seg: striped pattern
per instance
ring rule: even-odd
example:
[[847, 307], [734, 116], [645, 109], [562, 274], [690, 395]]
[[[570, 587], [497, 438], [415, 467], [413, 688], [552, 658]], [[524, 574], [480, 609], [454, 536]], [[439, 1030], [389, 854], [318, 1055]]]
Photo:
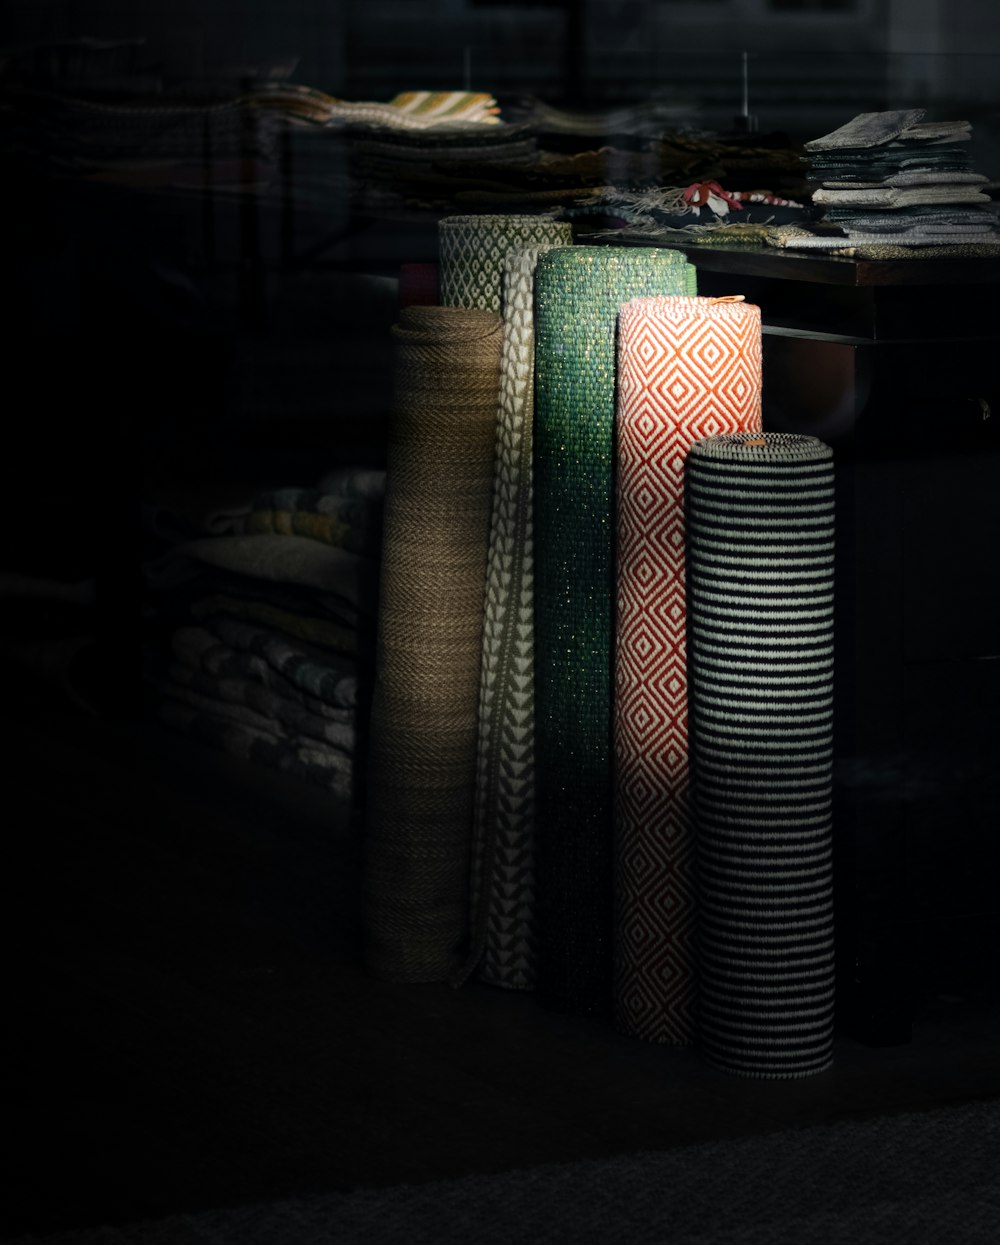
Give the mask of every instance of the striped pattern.
[[632, 300], [620, 309], [617, 435], [617, 573], [614, 718], [615, 766], [615, 1021], [623, 1032], [647, 1040], [689, 1045], [695, 1038], [695, 905], [694, 844], [688, 805], [688, 699], [685, 638], [684, 466], [690, 445], [708, 436], [761, 428], [761, 329], [759, 308], [736, 298], [659, 297]]
[[537, 992], [546, 1005], [579, 1012], [610, 1012], [612, 1002], [613, 753], [611, 724], [614, 596], [614, 437], [617, 321], [620, 305], [639, 296], [694, 293], [694, 270], [679, 252], [654, 248], [576, 247], [551, 250], [539, 258], [536, 274], [536, 407], [534, 453], [535, 541], [536, 815], [537, 819], [538, 935]]
[[486, 93], [465, 91], [436, 91], [418, 90], [399, 93], [389, 101], [390, 106], [411, 118], [433, 123], [473, 122], [496, 125], [500, 123], [500, 110], [494, 97]]
[[749, 1077], [803, 1077], [828, 1067], [832, 1059], [834, 976], [832, 869], [833, 470], [831, 449], [813, 438], [782, 434], [742, 434], [705, 439], [692, 447], [687, 460], [687, 547], [688, 659], [699, 888], [700, 1006], [701, 1043], [707, 1060], [720, 1067]]

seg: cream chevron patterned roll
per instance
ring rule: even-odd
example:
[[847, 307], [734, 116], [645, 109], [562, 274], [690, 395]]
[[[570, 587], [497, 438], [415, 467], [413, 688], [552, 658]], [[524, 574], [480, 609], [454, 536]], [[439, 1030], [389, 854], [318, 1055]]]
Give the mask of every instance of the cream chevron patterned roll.
[[821, 1071], [832, 1063], [834, 976], [831, 808], [832, 797], [834, 497], [832, 451], [812, 437], [768, 433], [710, 438], [693, 445], [687, 459], [688, 676], [690, 681], [694, 810], [696, 815], [699, 894], [700, 1041], [705, 1057], [716, 1066], [744, 1076], [770, 1078], [800, 1077]]
[[617, 435], [617, 569], [614, 719], [615, 763], [615, 1020], [622, 1032], [644, 1039], [685, 1045], [694, 1041], [696, 985], [694, 843], [688, 805], [688, 698], [685, 637], [684, 461], [693, 442], [709, 436], [761, 429], [761, 324], [759, 308], [738, 298], [657, 297], [631, 300], [619, 315]]
[[442, 305], [464, 307], [499, 312], [501, 308], [501, 283], [504, 260], [509, 251], [534, 246], [568, 246], [573, 242], [571, 224], [536, 215], [463, 215], [442, 218], [438, 225], [440, 269], [440, 296]]
[[532, 445], [534, 394], [534, 270], [542, 247], [510, 251], [503, 264], [503, 303], [504, 335], [494, 488], [484, 616], [483, 657], [480, 696], [477, 785], [473, 847], [472, 948], [469, 972], [479, 963], [480, 976], [492, 984], [521, 990], [534, 987], [534, 599], [532, 499]]

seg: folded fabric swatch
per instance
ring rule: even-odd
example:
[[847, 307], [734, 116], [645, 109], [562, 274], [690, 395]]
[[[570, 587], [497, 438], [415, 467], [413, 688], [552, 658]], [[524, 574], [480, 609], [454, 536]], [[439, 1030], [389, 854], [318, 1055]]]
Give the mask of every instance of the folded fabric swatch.
[[425, 91], [406, 91], [387, 102], [347, 101], [327, 96], [322, 97], [324, 106], [322, 114], [326, 124], [335, 126], [424, 131], [441, 127], [447, 129], [474, 129], [480, 126], [500, 126], [499, 109], [493, 96], [479, 92], [461, 91], [429, 92]]
[[377, 563], [353, 553], [302, 537], [260, 534], [202, 538], [179, 545], [146, 568], [148, 581], [153, 589], [169, 588], [195, 577], [207, 566], [255, 579], [302, 586], [322, 592], [338, 594], [360, 609], [373, 609], [377, 591]]
[[303, 490], [296, 496], [289, 489], [276, 493], [266, 493], [255, 498], [252, 509], [243, 519], [242, 530], [245, 534], [268, 533], [305, 537], [360, 554], [378, 557], [381, 549], [381, 505], [360, 499], [326, 496]]
[[334, 592], [324, 592], [293, 584], [286, 585], [207, 567], [203, 573], [158, 595], [160, 612], [181, 615], [195, 602], [203, 600], [209, 595], [219, 595], [248, 602], [264, 604], [304, 619], [318, 619], [356, 630], [368, 616], [344, 596]]
[[889, 174], [879, 180], [849, 180], [839, 181], [829, 177], [824, 177], [823, 192], [838, 190], [869, 190], [884, 187], [904, 188], [908, 187], [941, 185], [948, 186], [964, 186], [981, 185], [988, 182], [988, 178], [984, 175], [972, 172], [956, 171], [945, 171], [923, 168], [917, 168]]
[[272, 631], [223, 616], [205, 619], [206, 629], [233, 649], [259, 657], [300, 690], [332, 706], [353, 708], [357, 702], [357, 667], [352, 660], [299, 645]]
[[298, 611], [271, 605], [267, 602], [228, 593], [215, 593], [192, 602], [187, 612], [194, 621], [206, 621], [220, 615], [248, 623], [258, 624], [282, 634], [291, 642], [304, 642], [336, 654], [355, 656], [361, 651], [362, 645], [356, 622], [340, 622], [328, 618], [306, 615]]
[[803, 144], [807, 152], [829, 151], [839, 148], [865, 148], [881, 145], [899, 137], [909, 127], [921, 121], [925, 114], [925, 109], [909, 109], [862, 113], [832, 132]]
[[[346, 725], [354, 721], [354, 706], [331, 705], [305, 692], [266, 661], [252, 653], [239, 651], [224, 643], [207, 628], [187, 626], [176, 630], [170, 637], [170, 650], [177, 662], [196, 673], [203, 673], [212, 679], [226, 699], [243, 699], [254, 708], [257, 691], [243, 691], [248, 684], [281, 701], [291, 701], [301, 706], [307, 714], [321, 718], [326, 723]], [[281, 715], [263, 707], [260, 711], [276, 717]]]
[[155, 711], [160, 721], [186, 734], [221, 748], [236, 758], [272, 768], [295, 778], [318, 784], [340, 798], [349, 799], [352, 790], [350, 765], [341, 757], [334, 758], [332, 749], [323, 750], [320, 745], [305, 745], [227, 719], [169, 697], [158, 702]]
[[255, 718], [272, 723], [284, 734], [306, 738], [335, 747], [347, 753], [353, 752], [356, 740], [353, 721], [334, 722], [322, 715], [310, 713], [301, 703], [291, 698], [279, 696], [256, 681], [244, 678], [214, 676], [180, 662], [172, 662], [167, 669], [166, 676], [175, 689], [183, 688], [190, 693], [189, 703], [200, 704], [205, 700], [231, 707], [233, 719], [251, 724]]
[[855, 188], [845, 190], [820, 188], [813, 193], [813, 202], [817, 204], [843, 207], [850, 206], [895, 209], [916, 205], [990, 203], [990, 196], [967, 185], [941, 185], [932, 186]]
[[470, 847], [475, 788], [478, 693], [482, 652], [483, 610], [500, 377], [502, 326], [499, 316], [481, 310], [450, 307], [404, 308], [394, 329], [395, 385], [388, 448], [388, 468], [375, 684], [371, 718], [364, 896], [365, 958], [370, 969], [381, 976], [410, 981], [448, 980], [462, 963], [467, 939]]

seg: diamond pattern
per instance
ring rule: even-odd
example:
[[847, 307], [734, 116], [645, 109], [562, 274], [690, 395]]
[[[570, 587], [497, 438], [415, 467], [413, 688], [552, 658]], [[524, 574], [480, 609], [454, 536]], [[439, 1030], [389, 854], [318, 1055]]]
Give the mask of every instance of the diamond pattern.
[[693, 1040], [695, 1020], [694, 853], [688, 802], [688, 727], [684, 523], [684, 468], [689, 447], [707, 436], [760, 429], [761, 339], [759, 308], [742, 302], [678, 296], [636, 299], [624, 304], [619, 318], [618, 489], [615, 704], [616, 816], [616, 1020], [620, 1028], [637, 1037], [683, 1045]]
[[497, 312], [501, 311], [501, 280], [506, 256], [511, 250], [533, 247], [563, 246], [572, 244], [571, 224], [537, 216], [521, 215], [448, 216], [438, 222], [441, 305], [474, 308]]

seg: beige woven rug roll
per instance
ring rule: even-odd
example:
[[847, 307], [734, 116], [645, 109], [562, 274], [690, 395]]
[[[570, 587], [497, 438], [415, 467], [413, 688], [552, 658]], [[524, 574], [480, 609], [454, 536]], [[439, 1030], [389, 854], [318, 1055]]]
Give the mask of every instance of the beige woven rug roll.
[[471, 830], [474, 809], [479, 682], [502, 340], [501, 317], [476, 309], [418, 306], [404, 309], [393, 331], [395, 354], [394, 407], [390, 422], [365, 856], [364, 922], [366, 963], [378, 975], [412, 982], [448, 979], [462, 961], [467, 937]]

